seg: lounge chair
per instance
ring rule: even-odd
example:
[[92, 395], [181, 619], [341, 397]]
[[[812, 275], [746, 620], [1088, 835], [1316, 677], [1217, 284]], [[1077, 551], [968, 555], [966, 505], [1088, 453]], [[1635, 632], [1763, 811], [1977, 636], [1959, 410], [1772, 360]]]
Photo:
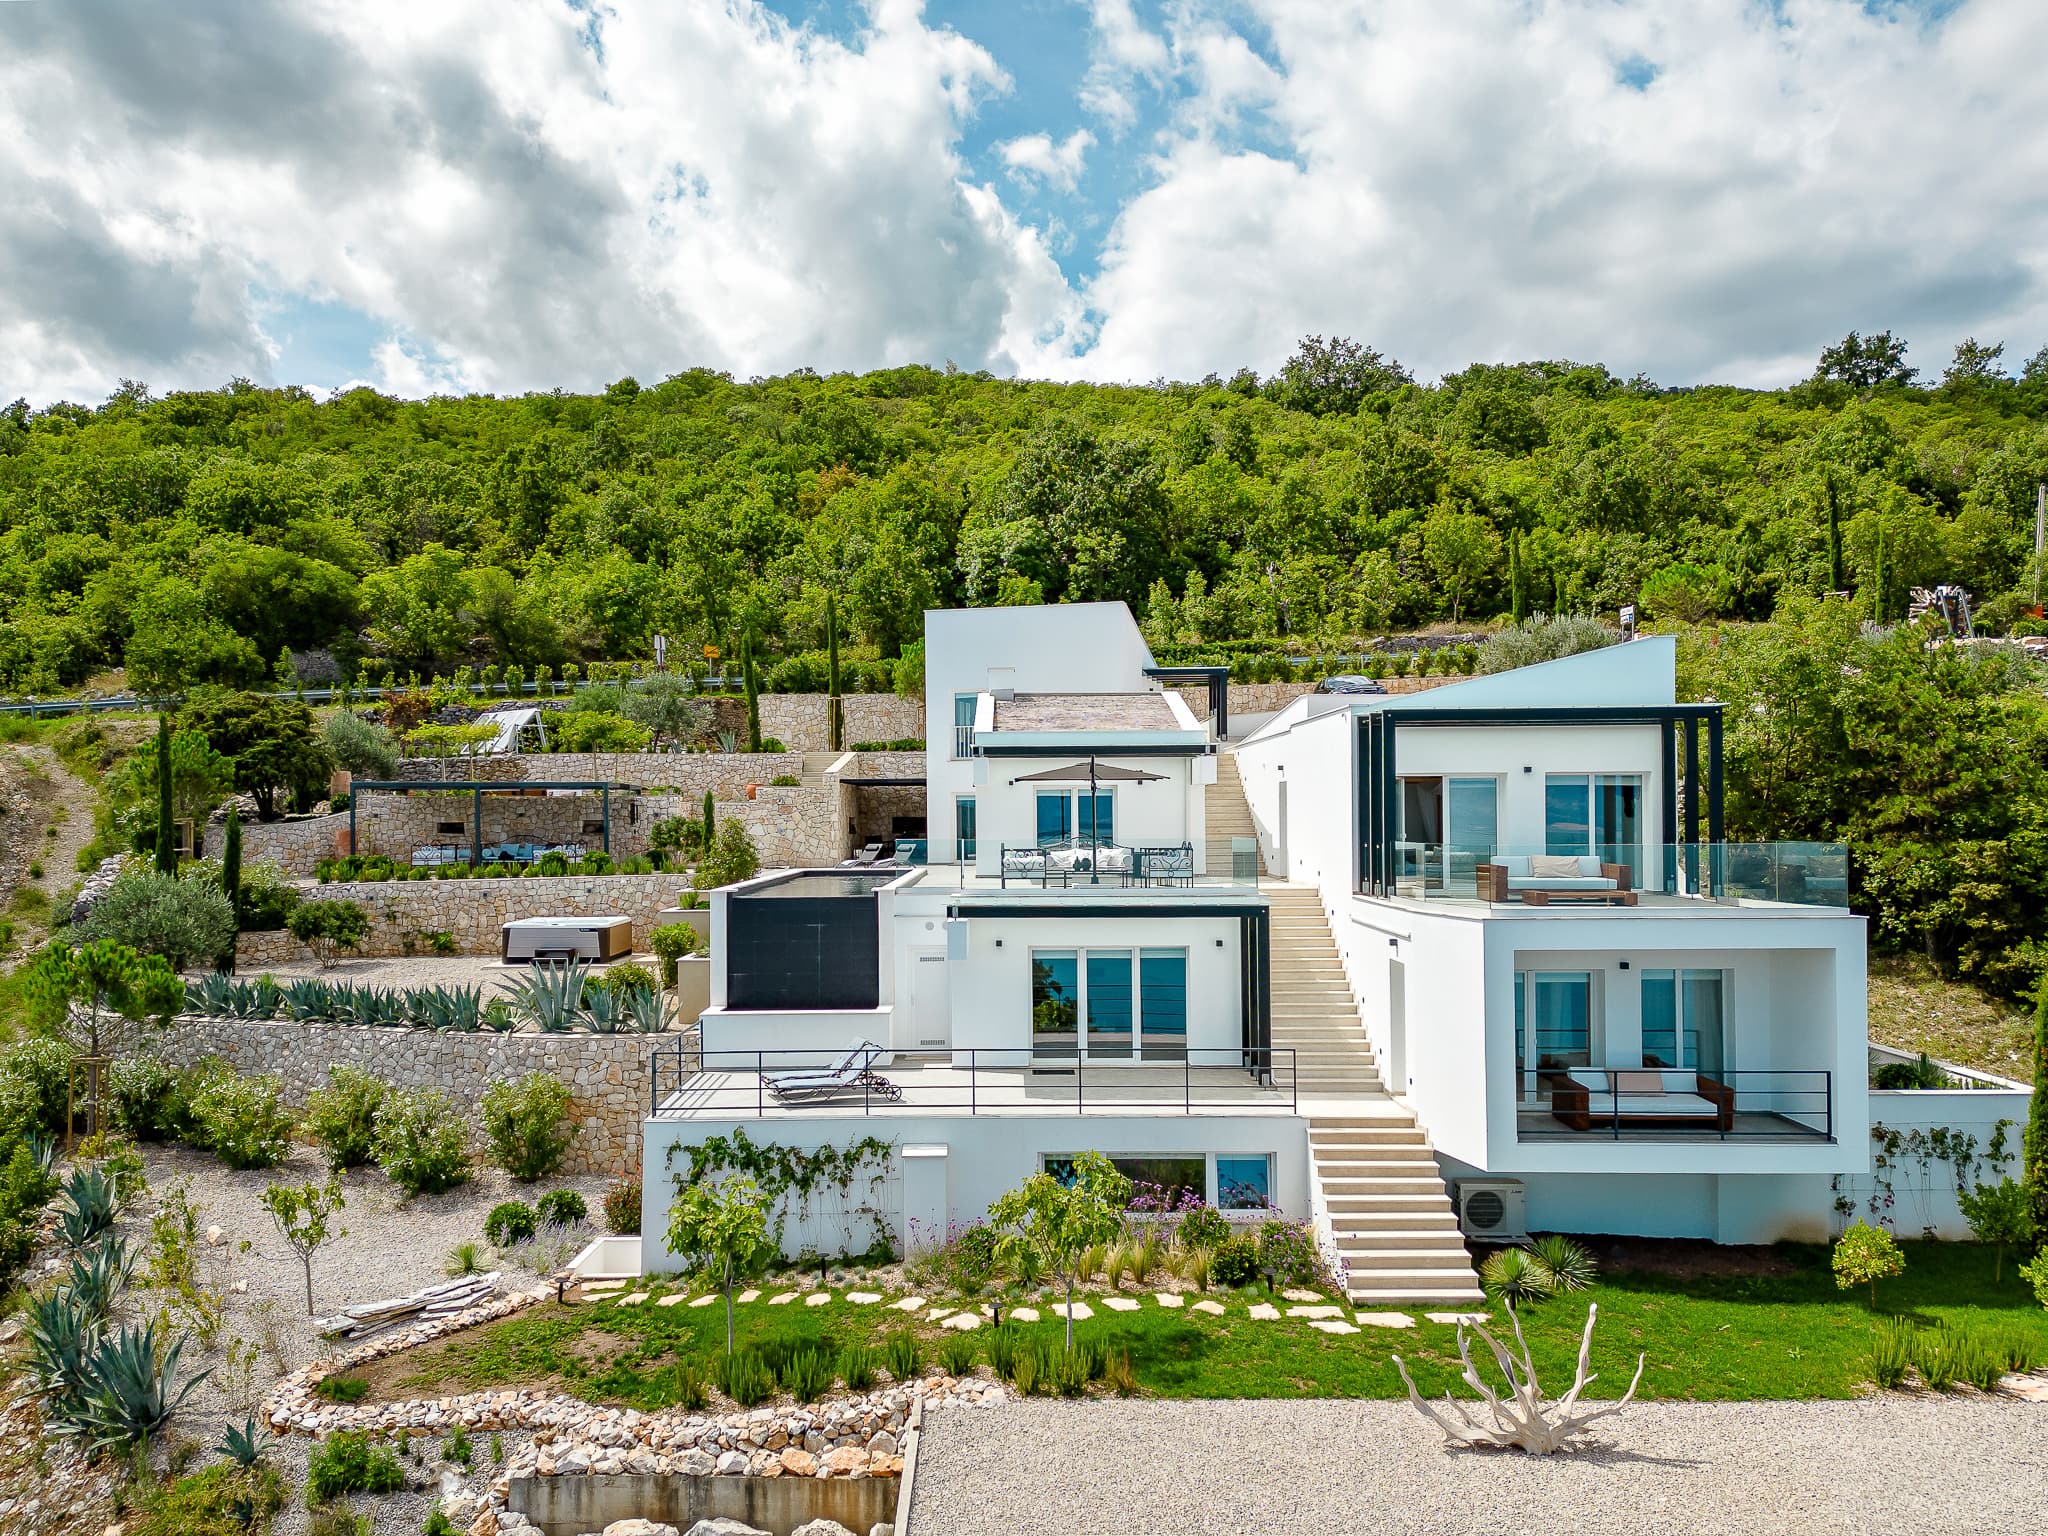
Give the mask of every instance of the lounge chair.
[[872, 865], [880, 859], [884, 845], [880, 842], [873, 842], [860, 849], [851, 857], [841, 861], [840, 867], [855, 867]]
[[891, 1100], [901, 1100], [901, 1090], [870, 1068], [872, 1061], [883, 1053], [881, 1048], [863, 1040], [850, 1048], [828, 1068], [762, 1074], [768, 1089], [782, 1103], [793, 1103], [827, 1099], [859, 1088]]

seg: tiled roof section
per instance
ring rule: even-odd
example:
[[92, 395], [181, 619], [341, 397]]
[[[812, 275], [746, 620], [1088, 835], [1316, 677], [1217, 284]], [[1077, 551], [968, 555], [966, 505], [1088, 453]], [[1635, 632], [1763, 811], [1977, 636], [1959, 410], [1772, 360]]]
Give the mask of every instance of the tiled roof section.
[[1000, 731], [1031, 732], [1103, 732], [1170, 731], [1183, 728], [1160, 692], [1101, 694], [1021, 694], [995, 701], [995, 730]]

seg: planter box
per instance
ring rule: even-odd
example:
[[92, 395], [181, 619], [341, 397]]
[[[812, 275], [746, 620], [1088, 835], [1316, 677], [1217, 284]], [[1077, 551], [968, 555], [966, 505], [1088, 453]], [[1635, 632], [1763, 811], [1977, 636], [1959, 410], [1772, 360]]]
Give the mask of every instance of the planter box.
[[677, 960], [677, 1001], [679, 1022], [686, 1026], [696, 1022], [709, 1005], [712, 961], [709, 957], [683, 956]]

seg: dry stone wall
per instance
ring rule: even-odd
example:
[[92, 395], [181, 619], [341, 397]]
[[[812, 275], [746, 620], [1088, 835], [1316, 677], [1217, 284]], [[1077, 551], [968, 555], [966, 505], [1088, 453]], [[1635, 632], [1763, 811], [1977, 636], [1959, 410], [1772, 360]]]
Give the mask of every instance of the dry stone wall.
[[[801, 776], [804, 768], [801, 751], [776, 753], [607, 752], [603, 753], [516, 754], [439, 760], [405, 759], [400, 776], [409, 779], [474, 780], [488, 782], [536, 781], [554, 783], [574, 781], [609, 783], [637, 789], [668, 789], [700, 799], [707, 789], [719, 798], [743, 796], [749, 784], [764, 784], [781, 775]], [[366, 804], [383, 797], [373, 795]]]
[[[246, 820], [242, 826], [244, 866], [265, 862], [276, 865], [292, 878], [306, 878], [312, 876], [319, 862], [346, 851], [349, 819], [345, 811], [264, 823]], [[209, 831], [208, 847], [220, 847], [219, 834]]]
[[639, 1172], [642, 1119], [648, 1111], [651, 1079], [648, 1058], [668, 1037], [639, 1035], [456, 1033], [275, 1020], [259, 1021], [188, 1017], [177, 1019], [154, 1037], [156, 1052], [172, 1065], [187, 1066], [209, 1056], [222, 1058], [244, 1073], [277, 1073], [287, 1102], [302, 1106], [309, 1093], [326, 1085], [332, 1065], [355, 1066], [401, 1088], [429, 1088], [447, 1093], [474, 1132], [480, 1128], [479, 1104], [489, 1084], [543, 1070], [570, 1086], [572, 1117], [581, 1128], [564, 1167], [570, 1172], [616, 1174]]
[[[848, 694], [841, 697], [845, 743], [924, 738], [923, 697], [906, 698], [893, 694]], [[790, 694], [762, 694], [759, 699], [762, 734], [779, 740], [795, 752], [822, 752], [829, 749], [828, 700], [824, 695]]]

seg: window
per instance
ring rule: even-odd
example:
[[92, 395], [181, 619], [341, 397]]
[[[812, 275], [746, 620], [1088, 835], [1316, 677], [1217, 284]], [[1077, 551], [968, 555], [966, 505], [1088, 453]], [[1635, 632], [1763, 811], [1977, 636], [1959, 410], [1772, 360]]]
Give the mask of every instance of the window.
[[1468, 893], [1478, 865], [1493, 856], [1497, 842], [1499, 786], [1494, 777], [1409, 777], [1401, 780], [1401, 842], [1409, 846], [1409, 874], [1422, 876], [1431, 890], [1463, 885]]
[[460, 835], [467, 830], [466, 824], [460, 820], [443, 820], [436, 823], [437, 835]]
[[1071, 842], [1109, 844], [1114, 843], [1114, 807], [1112, 791], [1098, 790], [1092, 797], [1088, 791], [1038, 790], [1035, 799], [1035, 832], [1038, 846], [1042, 848]]
[[1147, 949], [1139, 952], [1141, 1052], [1146, 1059], [1185, 1059], [1187, 1047], [1187, 951]]
[[1091, 951], [1086, 955], [1087, 997], [1087, 1053], [1092, 1057], [1129, 1058], [1132, 1054], [1134, 1026], [1132, 983], [1132, 959], [1130, 951]]
[[1625, 865], [1640, 884], [1643, 811], [1643, 781], [1640, 775], [1547, 775], [1545, 787], [1545, 847], [1549, 854], [1595, 855], [1605, 862]]
[[1723, 1070], [1723, 972], [1716, 970], [1647, 970], [1642, 973], [1642, 1045], [1644, 1066], [1689, 1069], [1714, 1076]]
[[957, 858], [962, 861], [973, 860], [976, 855], [976, 808], [974, 796], [961, 796], [956, 799], [956, 830]]
[[1077, 951], [1032, 951], [1031, 964], [1032, 1041], [1035, 1054], [1049, 1056], [1073, 1056], [1078, 1049], [1079, 993]]
[[1587, 972], [1516, 972], [1516, 1063], [1525, 1094], [1533, 1098], [1547, 1091], [1549, 1078], [1592, 1063], [1590, 1044], [1593, 979]]
[[1187, 953], [1186, 949], [1106, 950], [1034, 950], [1030, 956], [1033, 1054], [1042, 1057], [1086, 1057], [1092, 1060], [1184, 1060], [1187, 1048]]
[[954, 726], [953, 757], [958, 760], [972, 756], [974, 726], [977, 707], [978, 695], [974, 693], [959, 693], [954, 696]]
[[[1133, 1185], [1130, 1209], [1141, 1214], [1171, 1211], [1186, 1195], [1225, 1211], [1258, 1211], [1270, 1208], [1272, 1157], [1268, 1154], [1223, 1153], [1219, 1154], [1152, 1154], [1112, 1156], [1109, 1161]], [[1072, 1182], [1074, 1154], [1045, 1155], [1042, 1168], [1063, 1184]]]

